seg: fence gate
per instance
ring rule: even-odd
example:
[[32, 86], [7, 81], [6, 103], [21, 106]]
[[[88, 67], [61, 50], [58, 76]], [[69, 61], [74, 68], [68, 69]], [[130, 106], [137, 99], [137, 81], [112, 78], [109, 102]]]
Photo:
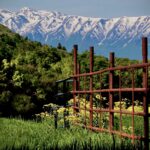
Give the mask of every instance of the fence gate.
[[143, 143], [145, 149], [149, 150], [149, 135], [150, 137], [149, 129], [150, 119], [149, 121], [150, 113], [148, 109], [148, 105], [150, 105], [150, 94], [148, 93], [150, 88], [150, 63], [148, 63], [147, 52], [148, 48], [147, 38], [143, 37], [142, 40], [142, 53], [143, 59], [142, 63], [126, 66], [115, 66], [115, 62], [114, 53], [110, 53], [109, 63], [109, 67], [105, 69], [93, 72], [94, 59], [93, 58], [94, 52], [94, 48], [90, 47], [90, 73], [80, 73], [80, 66], [77, 61], [77, 52], [78, 48], [76, 44], [74, 47], [74, 66], [73, 85], [73, 89], [72, 93], [74, 98], [74, 113], [80, 112], [82, 119], [79, 124], [87, 128], [98, 131], [103, 132], [101, 131], [119, 135], [121, 138], [124, 137], [132, 139], [133, 143], [136, 141], [139, 141]]

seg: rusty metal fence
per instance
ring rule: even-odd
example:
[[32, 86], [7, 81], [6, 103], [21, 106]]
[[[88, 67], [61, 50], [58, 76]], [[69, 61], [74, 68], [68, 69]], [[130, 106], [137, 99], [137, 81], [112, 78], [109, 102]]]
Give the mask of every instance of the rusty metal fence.
[[107, 132], [111, 134], [118, 135], [122, 138], [130, 138], [133, 142], [138, 141], [142, 142], [144, 149], [149, 149], [149, 138], [150, 134], [149, 131], [150, 117], [150, 113], [148, 109], [148, 105], [150, 104], [150, 96], [149, 92], [150, 86], [150, 63], [148, 63], [148, 40], [144, 37], [142, 40], [142, 56], [143, 58], [142, 63], [126, 66], [115, 66], [115, 53], [110, 53], [109, 63], [109, 67], [105, 69], [93, 72], [94, 58], [94, 47], [90, 47], [90, 54], [89, 58], [90, 62], [90, 73], [81, 73], [80, 70], [82, 66], [78, 63], [77, 53], [78, 49], [78, 45], [74, 45], [74, 66], [73, 85], [73, 89], [72, 93], [74, 98], [74, 104], [73, 108], [75, 114], [79, 112], [82, 113], [82, 119], [79, 124], [89, 129], [98, 131], [103, 132]]

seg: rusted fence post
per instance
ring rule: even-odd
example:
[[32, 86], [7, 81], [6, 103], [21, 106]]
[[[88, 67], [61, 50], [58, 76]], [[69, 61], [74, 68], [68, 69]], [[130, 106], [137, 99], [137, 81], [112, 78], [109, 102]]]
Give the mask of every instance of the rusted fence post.
[[[93, 92], [92, 94], [93, 88], [93, 78], [91, 74], [90, 76], [90, 127], [93, 127]], [[90, 47], [90, 73], [94, 72], [93, 71], [94, 57], [93, 59], [94, 53], [94, 47]]]
[[[143, 99], [144, 115], [144, 139], [145, 137], [144, 144], [144, 149], [147, 150], [149, 149], [149, 128], [148, 113], [148, 95], [147, 97], [148, 93], [148, 69], [149, 68], [145, 67], [143, 69], [143, 88], [145, 88], [145, 92], [143, 94]], [[147, 59], [148, 53], [148, 44], [147, 39], [148, 38], [144, 37], [142, 39], [142, 49], [143, 63], [148, 63], [148, 57]]]
[[[73, 104], [74, 102], [74, 108], [73, 106], [74, 110], [74, 115], [76, 112], [76, 93], [75, 93], [77, 90], [77, 77], [74, 77], [73, 80], [73, 96], [74, 100]], [[77, 57], [78, 45], [74, 45], [74, 75], [77, 75], [78, 71], [77, 73]]]
[[[114, 122], [114, 113], [112, 111], [114, 108], [113, 96], [113, 92], [109, 92], [109, 108], [110, 112], [109, 117], [109, 128], [111, 132], [113, 130]], [[113, 89], [114, 79], [114, 71], [110, 71], [109, 74], [109, 88], [110, 90]], [[112, 53], [114, 52], [110, 53], [110, 61], [109, 59], [110, 63], [110, 68], [113, 68], [114, 66], [114, 53]]]

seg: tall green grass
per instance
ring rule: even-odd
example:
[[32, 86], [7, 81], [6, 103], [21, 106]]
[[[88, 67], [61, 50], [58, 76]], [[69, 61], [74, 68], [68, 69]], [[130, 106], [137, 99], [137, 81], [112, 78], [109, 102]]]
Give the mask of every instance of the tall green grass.
[[77, 127], [73, 127], [69, 129], [61, 128], [55, 129], [53, 123], [49, 121], [44, 121], [39, 123], [32, 121], [27, 121], [20, 119], [13, 119], [0, 118], [0, 150], [10, 149], [37, 149], [41, 150], [46, 149], [59, 149], [64, 150], [68, 149], [75, 150], [75, 149], [80, 150], [84, 149], [88, 150], [93, 149], [91, 150], [108, 149], [133, 149], [131, 141], [132, 140], [126, 139], [121, 140], [119, 137], [110, 135], [111, 134], [98, 133], [94, 132], [81, 128]]

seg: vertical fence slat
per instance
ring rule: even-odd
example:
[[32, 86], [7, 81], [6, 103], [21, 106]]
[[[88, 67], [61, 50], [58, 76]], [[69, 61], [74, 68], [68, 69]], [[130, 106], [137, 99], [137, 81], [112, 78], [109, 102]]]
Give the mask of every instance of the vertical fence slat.
[[[90, 77], [90, 125], [92, 128], [93, 124], [93, 92], [92, 94], [93, 86], [93, 78], [91, 74]], [[94, 47], [90, 47], [90, 73], [94, 72], [93, 71], [93, 69], [94, 57], [93, 59], [94, 53]]]
[[[113, 130], [114, 122], [114, 113], [110, 111], [114, 109], [113, 94], [113, 92], [109, 92], [109, 108], [110, 112], [109, 119], [109, 124], [110, 130]], [[109, 74], [109, 89], [113, 89], [113, 88], [114, 82], [113, 84], [114, 80], [114, 71], [110, 71]], [[113, 68], [114, 66], [114, 53], [112, 53], [114, 52], [110, 53], [110, 68]]]
[[[77, 77], [74, 77], [73, 80], [73, 90], [74, 104], [74, 115], [76, 112], [76, 108], [75, 110], [76, 104], [76, 96], [75, 92], [77, 91]], [[77, 75], [78, 71], [77, 73], [77, 57], [78, 45], [74, 45], [74, 75]]]
[[[120, 122], [119, 120], [120, 126], [120, 140], [122, 144], [122, 108], [121, 104], [122, 100], [122, 92], [119, 90], [119, 105], [120, 109], [119, 107], [120, 115]], [[122, 73], [120, 69], [119, 74], [119, 89], [121, 89], [122, 87]]]
[[[144, 117], [144, 135], [145, 139], [144, 144], [144, 149], [146, 149], [144, 150], [149, 149], [148, 146], [149, 148], [149, 141], [148, 143], [149, 137], [149, 130], [148, 115], [148, 98], [147, 96], [148, 92], [147, 87], [148, 89], [148, 72], [147, 67], [144, 67], [143, 70], [143, 88], [145, 88], [146, 89], [143, 95], [143, 99], [144, 113], [145, 114]], [[147, 63], [148, 61], [147, 55], [148, 53], [148, 45], [147, 38], [143, 37], [142, 40], [142, 49], [143, 63]]]
[[134, 129], [135, 131], [134, 123], [134, 118], [135, 114], [133, 113], [135, 112], [134, 109], [135, 96], [134, 93], [135, 82], [134, 75], [134, 69], [130, 72], [132, 72], [132, 141], [134, 145]]

